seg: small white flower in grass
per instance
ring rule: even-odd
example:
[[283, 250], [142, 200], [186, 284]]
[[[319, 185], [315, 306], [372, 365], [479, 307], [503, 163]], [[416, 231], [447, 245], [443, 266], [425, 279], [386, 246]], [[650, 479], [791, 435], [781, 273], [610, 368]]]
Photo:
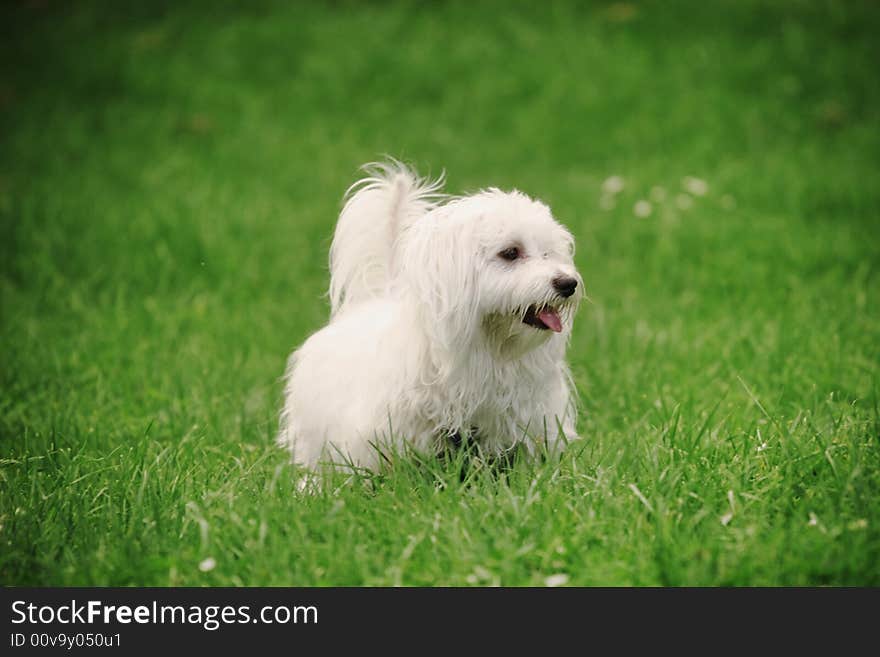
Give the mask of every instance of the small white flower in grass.
[[692, 198], [687, 194], [678, 194], [676, 197], [676, 205], [679, 209], [683, 210], [687, 210], [691, 208], [693, 204]]
[[213, 557], [208, 557], [199, 563], [199, 570], [202, 572], [208, 572], [212, 570], [216, 567], [216, 561]]
[[612, 195], [620, 193], [624, 188], [625, 184], [624, 180], [621, 176], [613, 175], [606, 179], [602, 184], [602, 191], [606, 194], [610, 194]]
[[819, 523], [818, 517], [812, 512], [810, 512], [809, 515], [808, 526], [817, 526]]
[[768, 446], [767, 442], [763, 442], [761, 445], [757, 446], [756, 451], [760, 453], [766, 450]]
[[568, 575], [564, 573], [558, 573], [549, 576], [545, 578], [544, 582], [547, 587], [554, 587], [563, 586], [568, 583], [569, 579], [570, 579]]
[[652, 205], [649, 201], [645, 200], [640, 200], [635, 203], [633, 210], [636, 217], [642, 218], [646, 218], [650, 216], [653, 210]]
[[682, 181], [682, 186], [686, 191], [695, 196], [704, 196], [708, 191], [708, 184], [703, 180], [693, 177], [685, 177]]
[[656, 203], [662, 203], [667, 197], [667, 192], [665, 188], [661, 186], [655, 186], [651, 188], [649, 195], [650, 200]]
[[723, 526], [727, 526], [731, 521], [733, 519], [734, 515], [732, 512], [728, 512], [720, 517], [720, 521]]

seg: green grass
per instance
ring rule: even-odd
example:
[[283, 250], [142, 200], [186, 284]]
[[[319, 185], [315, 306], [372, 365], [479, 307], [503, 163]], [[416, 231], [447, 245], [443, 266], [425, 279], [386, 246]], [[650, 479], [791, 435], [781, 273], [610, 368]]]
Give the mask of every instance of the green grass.
[[[694, 2], [605, 4], [377, 3], [204, 5], [157, 3], [123, 12], [120, 3], [21, 3], [0, 9], [0, 345], [0, 582], [20, 585], [538, 585], [562, 573], [571, 585], [880, 585], [880, 270], [880, 41], [880, 10], [874, 2]], [[557, 464], [520, 461], [503, 474], [458, 459], [417, 464], [402, 458], [389, 474], [299, 495], [284, 454], [273, 446], [285, 358], [328, 316], [326, 256], [341, 196], [361, 163], [388, 152], [433, 173], [446, 169], [453, 192], [493, 185], [522, 189], [547, 201], [577, 239], [577, 261], [592, 299], [579, 313], [569, 356], [583, 407], [579, 430], [584, 439]], [[683, 210], [676, 201], [686, 175], [707, 180], [710, 191]], [[647, 218], [635, 218], [632, 205], [659, 185], [668, 193]], [[615, 174], [627, 182], [612, 208], [602, 201], [602, 181]]]

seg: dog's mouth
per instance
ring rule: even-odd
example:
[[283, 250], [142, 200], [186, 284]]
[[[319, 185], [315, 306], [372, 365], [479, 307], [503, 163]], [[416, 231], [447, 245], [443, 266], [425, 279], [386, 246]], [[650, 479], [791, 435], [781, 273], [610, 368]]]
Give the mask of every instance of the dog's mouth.
[[557, 333], [561, 332], [563, 327], [561, 318], [557, 309], [550, 306], [541, 306], [533, 305], [528, 307], [523, 317], [522, 322], [539, 330], [550, 330]]

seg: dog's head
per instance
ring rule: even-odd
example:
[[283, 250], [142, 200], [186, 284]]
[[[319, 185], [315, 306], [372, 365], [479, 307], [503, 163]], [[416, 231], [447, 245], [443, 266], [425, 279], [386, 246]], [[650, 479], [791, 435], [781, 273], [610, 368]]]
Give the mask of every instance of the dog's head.
[[401, 282], [410, 289], [433, 338], [449, 349], [464, 348], [481, 339], [501, 357], [514, 358], [570, 331], [573, 316], [583, 291], [583, 283], [573, 263], [573, 239], [569, 232], [554, 219], [548, 207], [518, 192], [507, 193], [492, 189], [475, 195], [454, 200], [422, 217], [410, 227], [401, 244]]

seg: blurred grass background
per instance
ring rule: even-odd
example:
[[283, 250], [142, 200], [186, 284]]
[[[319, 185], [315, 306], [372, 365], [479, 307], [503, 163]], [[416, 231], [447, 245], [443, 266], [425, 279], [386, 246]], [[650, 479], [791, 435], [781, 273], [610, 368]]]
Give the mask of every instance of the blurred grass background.
[[[71, 585], [332, 584], [880, 584], [880, 417], [878, 411], [880, 213], [880, 8], [875, 2], [681, 2], [440, 2], [212, 3], [18, 2], [0, 8], [0, 488], [0, 579], [5, 584]], [[284, 455], [272, 446], [286, 354], [326, 321], [327, 251], [341, 196], [361, 164], [385, 153], [410, 161], [425, 173], [448, 172], [450, 191], [517, 187], [548, 202], [578, 240], [577, 260], [592, 300], [578, 315], [570, 356], [583, 407], [584, 446], [556, 465], [520, 463], [504, 477], [470, 467], [463, 483], [454, 463], [401, 468], [384, 478], [307, 498], [296, 495]], [[623, 178], [622, 192], [602, 191], [611, 176]]]

